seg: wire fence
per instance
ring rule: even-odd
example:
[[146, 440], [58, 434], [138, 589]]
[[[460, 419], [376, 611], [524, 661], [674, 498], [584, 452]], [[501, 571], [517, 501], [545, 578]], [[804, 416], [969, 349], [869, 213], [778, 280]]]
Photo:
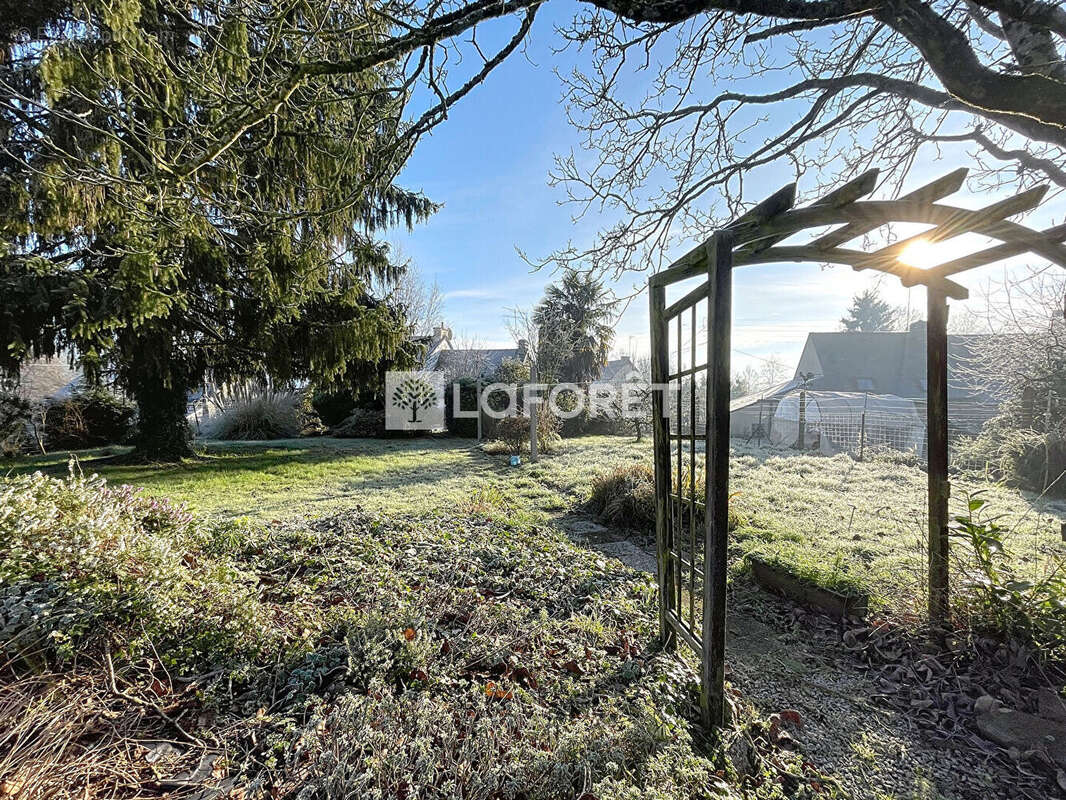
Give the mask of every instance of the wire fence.
[[[799, 391], [780, 397], [764, 398], [737, 405], [731, 410], [731, 435], [745, 440], [804, 450], [819, 450], [828, 454], [844, 452], [860, 458], [868, 451], [883, 448], [914, 452], [921, 457], [925, 455], [927, 402], [923, 399], [909, 399], [869, 393], [848, 393]], [[956, 442], [960, 437], [977, 435], [986, 421], [996, 416], [996, 404], [961, 400], [953, 402], [949, 399], [948, 410], [949, 439]]]

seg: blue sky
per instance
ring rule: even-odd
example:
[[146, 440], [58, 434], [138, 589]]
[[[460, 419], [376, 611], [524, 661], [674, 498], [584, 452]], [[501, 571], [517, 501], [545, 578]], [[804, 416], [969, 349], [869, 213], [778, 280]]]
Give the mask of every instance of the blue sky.
[[[503, 320], [508, 308], [534, 306], [553, 276], [549, 270], [532, 272], [516, 249], [541, 257], [571, 241], [588, 245], [602, 221], [591, 214], [576, 225], [570, 220], [574, 209], [562, 204], [564, 190], [546, 185], [554, 154], [578, 148], [579, 134], [568, 125], [561, 101], [561, 85], [553, 70], [566, 71], [579, 62], [580, 54], [551, 52], [560, 43], [552, 28], [572, 15], [575, 3], [548, 3], [537, 18], [526, 53], [514, 55], [450, 113], [450, 118], [420, 143], [400, 182], [444, 204], [440, 212], [412, 232], [394, 231], [388, 238], [417, 264], [426, 280], [437, 281], [445, 294], [445, 318], [459, 338], [474, 339], [486, 346], [508, 346], [510, 342]], [[894, 280], [839, 267], [824, 271], [816, 265], [787, 264], [738, 269], [734, 282], [734, 369], [740, 369], [775, 354], [794, 366], [808, 331], [835, 330], [852, 295], [877, 282], [888, 300], [924, 310], [924, 290], [905, 290]], [[615, 352], [647, 352], [646, 294], [636, 297], [618, 323]], [[913, 186], [965, 164], [965, 153], [945, 150], [941, 162], [931, 162], [911, 174]], [[746, 198], [756, 200], [778, 188], [771, 176], [756, 175], [746, 186]], [[977, 296], [980, 285], [1003, 274], [1001, 267], [982, 270], [963, 281]], [[644, 276], [633, 273], [617, 287], [624, 293], [643, 283]], [[515, 30], [515, 19], [495, 24], [489, 34]], [[982, 204], [993, 198], [970, 198], [972, 204]]]

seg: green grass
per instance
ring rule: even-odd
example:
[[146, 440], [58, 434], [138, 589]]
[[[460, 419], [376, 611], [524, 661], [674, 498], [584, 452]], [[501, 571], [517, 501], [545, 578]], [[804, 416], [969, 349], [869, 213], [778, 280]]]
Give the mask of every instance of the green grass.
[[[183, 502], [198, 512], [227, 516], [247, 515], [264, 520], [323, 515], [355, 507], [395, 514], [452, 512], [473, 509], [536, 521], [581, 506], [588, 498], [592, 476], [617, 466], [651, 460], [651, 444], [620, 437], [588, 437], [563, 441], [557, 453], [511, 468], [505, 455], [487, 455], [470, 440], [442, 438], [380, 440], [315, 438], [268, 442], [208, 442], [200, 459], [177, 466], [135, 466], [109, 463], [106, 449], [79, 454], [85, 472], [96, 471], [113, 483], [128, 483]], [[882, 461], [857, 462], [845, 455], [830, 457], [770, 451], [736, 444], [731, 462], [733, 501], [746, 522], [733, 534], [736, 560], [751, 551], [788, 563], [832, 587], [862, 586], [877, 600], [902, 613], [918, 612], [923, 604], [926, 474], [917, 467]], [[1039, 575], [1066, 552], [1059, 533], [1063, 510], [1010, 488], [973, 477], [953, 477], [952, 513], [962, 513], [967, 492], [985, 490], [991, 509], [1011, 531], [1006, 542], [1023, 576]], [[65, 473], [67, 456], [62, 454], [19, 461], [10, 468], [17, 472], [38, 469]], [[954, 572], [961, 574], [968, 564], [960, 560]]]

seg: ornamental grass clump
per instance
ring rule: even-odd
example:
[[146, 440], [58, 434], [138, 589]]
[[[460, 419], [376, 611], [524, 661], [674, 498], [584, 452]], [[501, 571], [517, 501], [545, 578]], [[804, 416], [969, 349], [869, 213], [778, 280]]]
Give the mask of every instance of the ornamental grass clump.
[[0, 645], [8, 656], [37, 669], [48, 662], [60, 664], [105, 648], [127, 661], [150, 652], [169, 668], [194, 669], [207, 664], [232, 663], [255, 657], [269, 646], [267, 618], [257, 599], [256, 581], [222, 553], [221, 541], [230, 542], [241, 535], [237, 524], [205, 525], [180, 506], [146, 496], [128, 486], [112, 487], [96, 476], [86, 477], [73, 469], [66, 480], [37, 473], [5, 480], [0, 495], [0, 592], [2, 596]]

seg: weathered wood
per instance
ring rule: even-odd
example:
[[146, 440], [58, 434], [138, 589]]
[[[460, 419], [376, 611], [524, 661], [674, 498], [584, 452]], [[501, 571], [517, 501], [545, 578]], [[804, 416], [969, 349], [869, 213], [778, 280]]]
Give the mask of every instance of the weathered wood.
[[[1010, 258], [1048, 244], [1058, 243], [1066, 240], [1066, 223], [1037, 232], [1031, 232], [1023, 228], [1024, 233], [1012, 234], [1011, 241], [957, 258], [926, 270], [930, 274], [938, 278], [942, 278]], [[904, 279], [903, 286], [915, 285]]]
[[948, 507], [950, 488], [948, 477], [947, 327], [948, 309], [944, 294], [931, 287], [927, 293], [927, 438], [928, 506], [928, 595], [930, 623], [934, 631], [944, 631], [949, 616]]
[[867, 255], [863, 262], [853, 265], [855, 269], [879, 268], [875, 265], [896, 263], [905, 250], [916, 242], [924, 241], [930, 244], [950, 239], [962, 234], [970, 232], [981, 226], [990, 222], [999, 222], [1010, 216], [1035, 208], [1046, 193], [1048, 188], [1044, 185], [1035, 187], [1012, 197], [997, 202], [980, 209], [960, 212], [948, 220], [925, 232], [897, 241]]
[[[749, 238], [758, 236], [759, 227], [769, 220], [785, 212], [794, 205], [796, 193], [796, 183], [791, 183], [778, 190], [732, 222], [729, 227], [737, 242], [749, 240], [744, 237], [745, 232]], [[689, 251], [671, 264], [669, 268], [651, 276], [648, 283], [658, 285], [668, 285], [703, 273], [707, 271], [706, 254], [710, 239]]]
[[[529, 407], [528, 412], [530, 423], [530, 463], [536, 463], [538, 455], [538, 411], [539, 397], [535, 396], [536, 392], [529, 392], [527, 402]], [[536, 366], [532, 365], [530, 369], [530, 384], [535, 384], [537, 380]]]
[[[861, 251], [839, 248], [828, 250], [820, 250], [811, 245], [778, 246], [756, 253], [737, 251], [734, 255], [734, 267], [738, 267], [764, 263], [800, 262], [831, 263], [853, 266], [864, 261], [868, 256]], [[968, 298], [968, 290], [953, 281], [930, 274], [924, 270], [897, 262], [891, 262], [872, 266], [870, 268], [923, 284], [930, 284], [938, 287], [949, 297], [962, 300]]]
[[[873, 168], [812, 202], [808, 207], [826, 207], [837, 208], [854, 202], [867, 195], [875, 189], [880, 170]], [[744, 247], [752, 252], [760, 252], [789, 236], [792, 234], [778, 234], [778, 235], [750, 240]]]
[[664, 389], [669, 371], [668, 349], [668, 320], [665, 314], [665, 286], [650, 286], [649, 293], [650, 334], [651, 351], [653, 455], [656, 496], [656, 542], [658, 570], [660, 635], [665, 650], [676, 649], [676, 636], [666, 616], [673, 611], [674, 587], [673, 559], [670, 554], [670, 518], [671, 492], [670, 459], [671, 443], [666, 415], [666, 397]]
[[719, 727], [725, 723], [726, 707], [724, 694], [729, 482], [729, 421], [733, 236], [730, 230], [717, 232], [708, 244], [708, 279], [711, 289], [708, 313], [706, 447], [706, 495], [708, 509], [705, 520], [702, 640], [704, 648], [701, 672], [701, 712], [706, 724]]
[[[960, 168], [915, 190], [900, 197], [897, 202], [919, 205], [929, 204], [955, 193], [962, 185], [968, 173], [968, 169]], [[820, 248], [834, 248], [879, 227], [880, 223], [871, 220], [867, 222], [852, 222], [839, 229], [830, 232], [810, 244]]]
[[777, 564], [766, 561], [755, 556], [749, 556], [749, 561], [755, 581], [767, 590], [786, 597], [798, 603], [839, 618], [864, 616], [869, 608], [869, 595], [859, 592], [843, 593], [810, 583], [794, 573]]

